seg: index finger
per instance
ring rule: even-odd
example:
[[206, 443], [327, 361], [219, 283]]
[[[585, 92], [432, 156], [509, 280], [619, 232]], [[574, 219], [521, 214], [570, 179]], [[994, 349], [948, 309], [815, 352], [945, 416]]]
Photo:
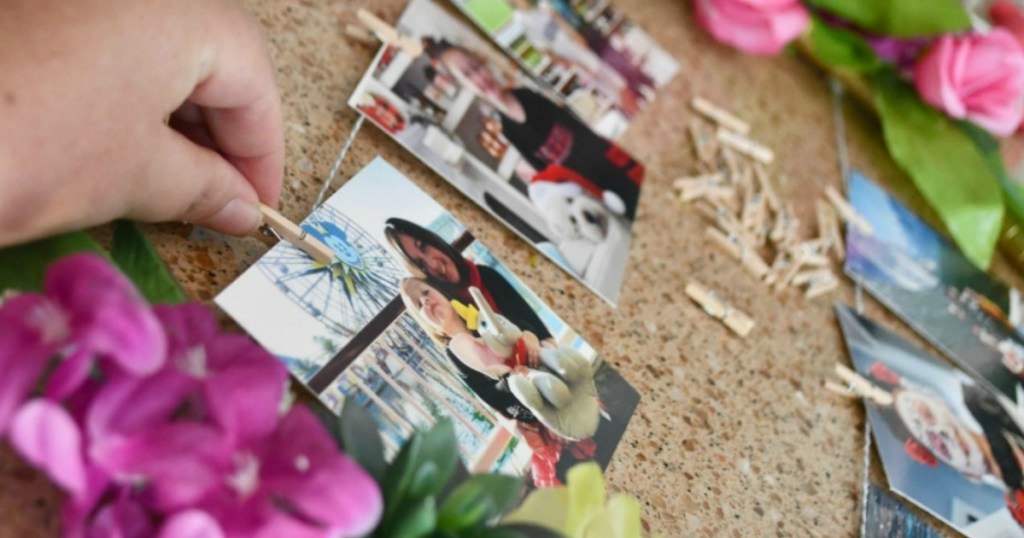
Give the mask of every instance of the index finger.
[[209, 34], [217, 37], [210, 47], [205, 76], [194, 90], [189, 100], [202, 108], [207, 125], [219, 151], [252, 185], [264, 203], [275, 207], [279, 199], [284, 166], [283, 124], [280, 99], [264, 37], [255, 20], [234, 3], [211, 3], [224, 26], [235, 31], [225, 32], [222, 28]]

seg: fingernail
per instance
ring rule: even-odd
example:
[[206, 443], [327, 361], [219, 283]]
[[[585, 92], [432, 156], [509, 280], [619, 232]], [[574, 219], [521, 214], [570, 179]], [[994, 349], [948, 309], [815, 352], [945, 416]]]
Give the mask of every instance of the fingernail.
[[249, 234], [257, 229], [262, 221], [262, 216], [258, 204], [240, 199], [234, 199], [229, 202], [208, 221], [208, 226], [222, 232], [227, 233], [241, 235]]

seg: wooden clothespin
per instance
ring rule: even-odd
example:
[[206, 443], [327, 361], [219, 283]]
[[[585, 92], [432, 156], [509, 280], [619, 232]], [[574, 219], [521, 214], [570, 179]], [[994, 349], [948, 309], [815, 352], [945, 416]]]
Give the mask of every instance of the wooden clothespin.
[[824, 384], [825, 389], [845, 397], [851, 398], [858, 397], [863, 398], [883, 407], [887, 407], [893, 404], [893, 397], [891, 393], [877, 386], [844, 365], [836, 363], [834, 371], [839, 378], [847, 384], [844, 385], [828, 380]]
[[831, 206], [819, 200], [816, 205], [819, 233], [821, 237], [829, 243], [834, 255], [841, 261], [845, 256], [845, 251], [844, 244], [839, 224], [838, 218]]
[[774, 159], [774, 152], [769, 148], [749, 138], [726, 129], [720, 127], [716, 131], [716, 139], [724, 145], [765, 164], [770, 164]]
[[853, 208], [846, 199], [841, 196], [832, 186], [828, 186], [825, 190], [826, 197], [830, 201], [841, 218], [846, 221], [848, 225], [855, 227], [862, 235], [873, 236], [874, 230], [870, 223]]
[[692, 281], [685, 287], [685, 293], [693, 300], [699, 304], [708, 315], [720, 321], [739, 336], [745, 338], [753, 329], [755, 322], [746, 314], [733, 308], [722, 300], [718, 295], [699, 282]]
[[302, 228], [268, 206], [261, 204], [261, 210], [264, 220], [260, 230], [266, 234], [288, 242], [304, 252], [317, 262], [326, 265], [331, 264], [335, 257], [334, 251], [318, 239], [310, 235]]
[[724, 127], [743, 135], [749, 134], [750, 129], [750, 125], [732, 113], [698, 96], [693, 98], [690, 103], [692, 108], [720, 126]]
[[791, 281], [794, 286], [800, 286], [807, 285], [805, 292], [806, 299], [812, 299], [827, 293], [837, 288], [839, 283], [837, 279], [830, 269], [815, 269], [817, 270], [806, 271], [796, 274]]
[[420, 56], [424, 51], [422, 42], [417, 39], [402, 35], [397, 29], [382, 20], [365, 9], [359, 9], [357, 13], [357, 17], [360, 23], [380, 41], [390, 45], [398, 47], [411, 56]]
[[726, 235], [716, 228], [708, 227], [705, 232], [706, 237], [721, 250], [739, 262], [746, 270], [759, 279], [763, 278], [768, 271], [768, 266], [752, 246], [746, 243], [736, 234]]
[[695, 153], [700, 162], [709, 167], [714, 167], [716, 151], [716, 144], [713, 136], [708, 129], [691, 120], [688, 125], [688, 130]]
[[767, 202], [769, 209], [773, 212], [778, 212], [782, 210], [782, 205], [778, 196], [769, 179], [765, 166], [759, 163], [754, 163], [752, 167], [754, 173], [754, 177], [756, 178], [761, 191]]
[[674, 188], [681, 190], [698, 186], [711, 186], [720, 184], [724, 177], [722, 173], [709, 173], [692, 176], [687, 176], [676, 179], [673, 183]]
[[719, 200], [725, 200], [734, 199], [736, 195], [735, 190], [729, 187], [711, 184], [695, 185], [687, 188], [681, 189], [679, 196], [680, 201], [686, 203], [697, 199], [704, 198]]

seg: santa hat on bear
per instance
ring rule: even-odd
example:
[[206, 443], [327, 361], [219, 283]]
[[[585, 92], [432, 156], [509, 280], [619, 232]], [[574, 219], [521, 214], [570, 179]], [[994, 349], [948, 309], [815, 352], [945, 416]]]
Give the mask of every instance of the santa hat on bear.
[[556, 164], [550, 164], [544, 169], [534, 175], [530, 182], [529, 189], [530, 199], [537, 199], [553, 195], [573, 196], [585, 193], [601, 201], [609, 211], [617, 215], [624, 215], [626, 211], [625, 203], [621, 197], [612, 191], [602, 189], [592, 181], [572, 169]]

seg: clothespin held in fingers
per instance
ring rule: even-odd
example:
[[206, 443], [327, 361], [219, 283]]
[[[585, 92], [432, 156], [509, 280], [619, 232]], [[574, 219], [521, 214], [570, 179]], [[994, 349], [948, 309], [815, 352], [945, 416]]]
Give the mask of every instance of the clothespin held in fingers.
[[725, 127], [742, 135], [748, 134], [750, 130], [750, 126], [744, 121], [730, 112], [717, 106], [710, 102], [698, 96], [693, 98], [690, 103], [692, 108], [714, 122], [721, 126]]
[[892, 406], [893, 398], [891, 393], [877, 386], [844, 365], [836, 363], [834, 371], [839, 378], [847, 384], [843, 385], [827, 379], [824, 385], [825, 389], [845, 397], [851, 398], [858, 397], [863, 398], [883, 407]]
[[261, 204], [261, 210], [263, 217], [263, 223], [259, 229], [266, 235], [271, 236], [290, 243], [304, 252], [317, 262], [326, 265], [331, 264], [335, 256], [334, 251], [318, 239], [310, 235], [298, 225], [289, 220], [278, 212], [268, 206]]
[[720, 321], [739, 336], [745, 338], [753, 329], [755, 322], [746, 314], [733, 308], [722, 300], [717, 294], [698, 282], [692, 281], [685, 287], [685, 293], [693, 300], [699, 304], [708, 315]]
[[398, 47], [411, 56], [420, 56], [424, 51], [422, 42], [416, 39], [400, 34], [398, 30], [385, 22], [368, 11], [364, 9], [359, 9], [357, 15], [359, 22], [375, 36], [381, 41], [387, 44]]
[[871, 236], [874, 232], [873, 228], [870, 223], [853, 208], [832, 186], [828, 186], [825, 190], [826, 197], [831, 202], [839, 216], [843, 218], [849, 225], [854, 227], [863, 235]]

